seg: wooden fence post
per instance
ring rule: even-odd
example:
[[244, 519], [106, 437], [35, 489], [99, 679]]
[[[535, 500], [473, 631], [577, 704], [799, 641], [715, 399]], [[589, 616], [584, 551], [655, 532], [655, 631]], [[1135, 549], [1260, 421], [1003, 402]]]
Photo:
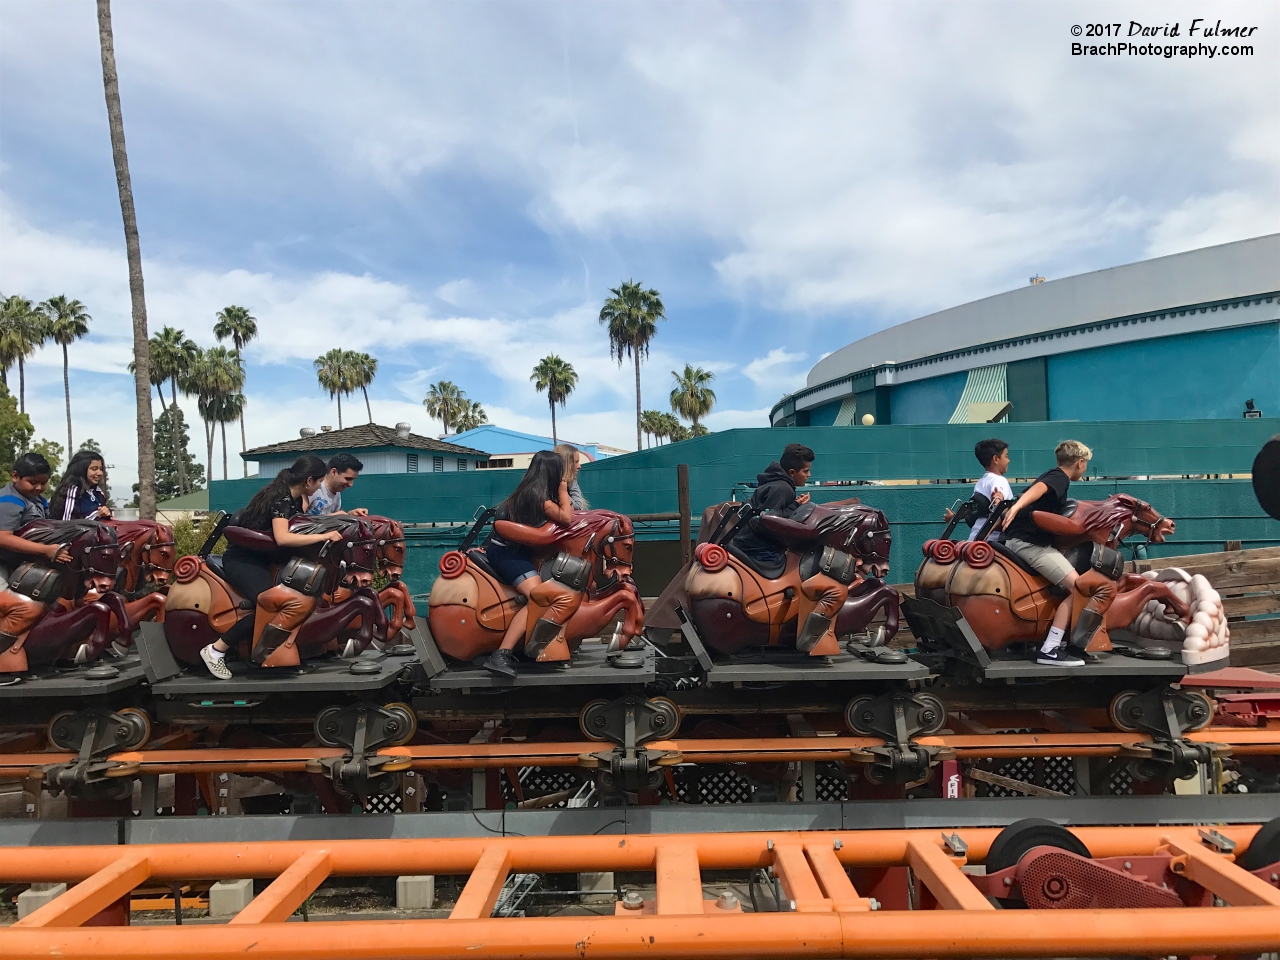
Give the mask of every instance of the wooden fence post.
[[690, 564], [692, 560], [691, 527], [691, 514], [689, 480], [689, 464], [677, 464], [678, 507], [679, 517], [679, 536], [681, 548], [682, 565], [686, 566]]

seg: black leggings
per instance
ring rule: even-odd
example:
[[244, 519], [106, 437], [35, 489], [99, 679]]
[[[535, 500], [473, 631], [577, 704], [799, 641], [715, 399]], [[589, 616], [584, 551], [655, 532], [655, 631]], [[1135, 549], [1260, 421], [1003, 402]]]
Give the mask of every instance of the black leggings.
[[[230, 545], [223, 556], [223, 568], [227, 582], [246, 599], [252, 601], [255, 607], [260, 594], [274, 586], [274, 578], [271, 566], [276, 560], [271, 554]], [[255, 619], [253, 614], [242, 619], [223, 637], [224, 641], [233, 646], [243, 640], [248, 640], [252, 635]]]

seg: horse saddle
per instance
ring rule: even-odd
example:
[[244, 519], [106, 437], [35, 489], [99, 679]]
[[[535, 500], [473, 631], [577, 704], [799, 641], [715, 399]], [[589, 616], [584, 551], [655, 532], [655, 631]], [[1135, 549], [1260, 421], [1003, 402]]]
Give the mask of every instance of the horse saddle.
[[724, 545], [728, 552], [756, 573], [767, 580], [777, 580], [785, 573], [786, 562], [785, 554], [780, 560], [774, 562], [764, 562], [754, 557], [742, 550], [731, 541]]
[[275, 552], [278, 548], [275, 539], [270, 533], [237, 526], [229, 525], [222, 531], [228, 542], [247, 549], [268, 552]]

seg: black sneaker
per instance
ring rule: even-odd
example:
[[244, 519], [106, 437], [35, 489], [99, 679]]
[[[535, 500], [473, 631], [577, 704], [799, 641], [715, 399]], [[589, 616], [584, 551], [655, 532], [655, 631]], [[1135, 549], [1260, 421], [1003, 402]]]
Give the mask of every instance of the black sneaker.
[[1063, 667], [1085, 666], [1085, 661], [1076, 656], [1066, 643], [1060, 643], [1052, 653], [1041, 652], [1038, 656], [1036, 662], [1041, 665]]
[[493, 652], [484, 663], [486, 669], [497, 674], [512, 678], [517, 677], [517, 659], [512, 651], [500, 649]]

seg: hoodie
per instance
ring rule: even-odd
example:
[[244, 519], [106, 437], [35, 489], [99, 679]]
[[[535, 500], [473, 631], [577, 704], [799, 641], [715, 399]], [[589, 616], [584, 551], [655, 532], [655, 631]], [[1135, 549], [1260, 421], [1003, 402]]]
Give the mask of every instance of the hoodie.
[[[788, 517], [798, 508], [795, 482], [778, 461], [774, 461], [757, 477], [758, 485], [750, 500], [757, 513], [769, 512], [775, 515]], [[735, 536], [733, 542], [737, 548], [749, 554], [780, 554], [785, 546], [760, 529], [753, 518], [746, 527]]]

